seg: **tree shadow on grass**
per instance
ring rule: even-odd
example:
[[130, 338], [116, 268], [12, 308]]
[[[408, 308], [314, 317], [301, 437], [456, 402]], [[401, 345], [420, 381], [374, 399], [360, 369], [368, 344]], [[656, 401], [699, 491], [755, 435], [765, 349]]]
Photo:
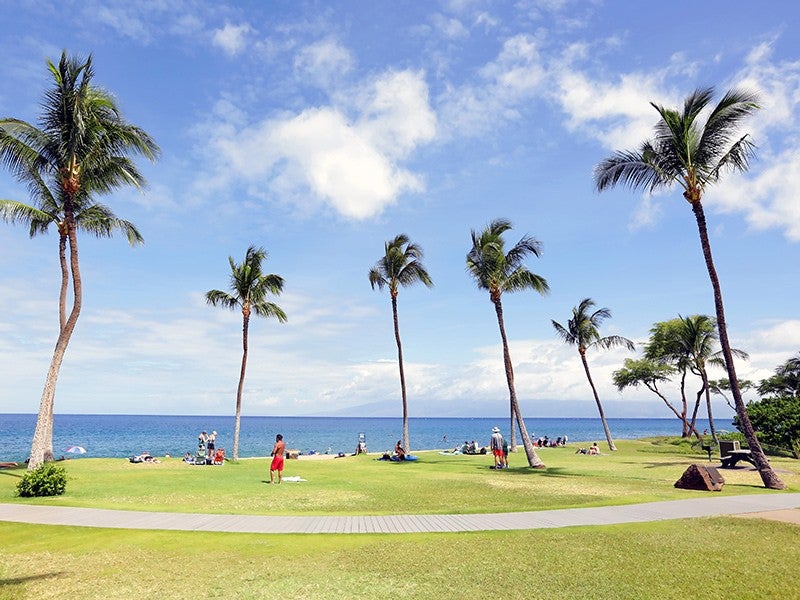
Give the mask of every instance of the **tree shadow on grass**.
[[0, 470], [0, 475], [5, 475], [21, 479], [24, 473], [27, 469], [16, 468], [14, 469], [4, 469]]
[[8, 587], [21, 585], [33, 581], [37, 581], [58, 578], [66, 574], [65, 572], [54, 572], [52, 573], [46, 573], [38, 575], [10, 578], [0, 578], [0, 589]]
[[[691, 462], [683, 461], [657, 462], [626, 461], [619, 464], [627, 464], [639, 466], [646, 468], [671, 467], [681, 466], [687, 468], [690, 464], [694, 464], [698, 461], [689, 461]], [[710, 463], [706, 466], [710, 466], [719, 467], [715, 463]]]
[[[526, 466], [520, 466], [518, 467], [511, 467], [507, 469], [502, 469], [498, 470], [498, 476], [529, 477], [529, 476], [552, 477], [582, 477], [584, 474], [571, 471], [563, 467], [548, 467], [543, 469], [533, 468]], [[476, 470], [482, 471], [486, 470], [495, 471], [489, 466], [483, 466], [481, 467], [476, 467]]]

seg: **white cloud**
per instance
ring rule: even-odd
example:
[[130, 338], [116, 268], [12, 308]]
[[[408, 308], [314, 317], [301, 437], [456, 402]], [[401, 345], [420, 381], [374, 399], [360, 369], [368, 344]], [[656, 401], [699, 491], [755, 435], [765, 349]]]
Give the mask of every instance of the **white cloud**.
[[309, 78], [322, 88], [327, 89], [353, 70], [355, 62], [349, 50], [332, 38], [327, 38], [302, 48], [297, 54], [294, 61], [295, 70], [305, 78]]
[[664, 98], [663, 85], [663, 75], [657, 72], [625, 74], [615, 84], [592, 80], [585, 74], [576, 70], [570, 65], [565, 65], [553, 73], [558, 92], [556, 100], [567, 114], [566, 126], [571, 131], [584, 133], [596, 139], [607, 149], [615, 150], [636, 147], [652, 135], [653, 127], [659, 116], [649, 102]]
[[[299, 114], [265, 120], [254, 126], [231, 129], [230, 124], [219, 129], [221, 133], [214, 144], [217, 156], [225, 161], [224, 169], [229, 178], [243, 177], [251, 181], [265, 181], [284, 199], [308, 210], [308, 190], [317, 202], [322, 202], [346, 218], [365, 219], [378, 214], [405, 192], [422, 190], [423, 186], [420, 178], [400, 165], [418, 146], [432, 140], [436, 131], [436, 118], [428, 103], [427, 89], [422, 72], [387, 72], [350, 94], [341, 94], [340, 98], [349, 98], [352, 106], [333, 106], [306, 109]], [[356, 119], [347, 118], [347, 110], [357, 113]]]
[[492, 130], [499, 123], [519, 118], [519, 108], [524, 102], [542, 92], [546, 73], [536, 40], [530, 35], [517, 35], [505, 41], [500, 52], [495, 60], [483, 66], [478, 73], [481, 79], [480, 83], [449, 87], [439, 98], [442, 121], [446, 124], [443, 128], [454, 135], [477, 136]]
[[152, 41], [151, 26], [140, 16], [138, 7], [134, 4], [110, 6], [105, 4], [92, 4], [84, 7], [84, 13], [89, 21], [99, 23], [112, 29], [119, 34], [146, 44]]
[[230, 23], [226, 23], [224, 27], [220, 29], [215, 29], [212, 33], [212, 43], [223, 50], [228, 56], [232, 57], [237, 55], [245, 48], [247, 41], [247, 36], [254, 31], [252, 27], [246, 23], [239, 25], [234, 25]]
[[749, 225], [757, 230], [782, 229], [786, 238], [792, 241], [800, 241], [800, 204], [796, 201], [800, 194], [800, 166], [796, 159], [800, 152], [800, 122], [798, 110], [800, 106], [800, 61], [776, 63], [772, 60], [771, 43], [763, 43], [751, 50], [744, 68], [734, 77], [733, 86], [759, 91], [761, 108], [742, 132], [750, 131], [758, 148], [756, 160], [752, 162], [750, 172], [746, 174], [729, 174], [705, 194], [709, 204], [724, 212], [744, 214]]
[[435, 14], [432, 18], [433, 25], [447, 40], [459, 40], [469, 37], [469, 32], [462, 22], [454, 18], [449, 18], [439, 14]]

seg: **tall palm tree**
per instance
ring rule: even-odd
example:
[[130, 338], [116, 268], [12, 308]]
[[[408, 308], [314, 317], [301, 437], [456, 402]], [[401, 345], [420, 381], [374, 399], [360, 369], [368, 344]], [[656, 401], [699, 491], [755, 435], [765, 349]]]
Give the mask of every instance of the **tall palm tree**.
[[407, 397], [397, 307], [398, 286], [408, 287], [416, 283], [421, 282], [430, 288], [434, 285], [421, 260], [424, 254], [420, 246], [410, 242], [406, 234], [400, 234], [393, 239], [385, 243], [385, 251], [383, 255], [369, 272], [369, 279], [372, 289], [388, 287], [391, 299], [393, 316], [394, 330], [397, 347], [402, 399], [403, 419], [403, 441], [405, 452], [410, 453], [410, 443], [408, 423], [408, 410]]
[[268, 294], [279, 295], [283, 289], [284, 279], [276, 274], [263, 274], [262, 263], [268, 256], [264, 249], [251, 246], [247, 249], [244, 261], [240, 264], [235, 263], [234, 258], [228, 257], [231, 269], [230, 287], [232, 294], [219, 290], [211, 290], [205, 294], [208, 305], [219, 306], [233, 310], [240, 307], [243, 317], [243, 351], [239, 381], [237, 390], [233, 454], [233, 460], [238, 460], [241, 412], [241, 404], [248, 354], [248, 334], [250, 317], [253, 313], [262, 317], [276, 317], [280, 323], [286, 322], [287, 318], [283, 310], [276, 304], [267, 299]]
[[545, 279], [531, 272], [523, 263], [528, 255], [541, 256], [541, 243], [534, 238], [526, 235], [506, 253], [503, 234], [512, 228], [510, 221], [503, 219], [495, 219], [481, 232], [471, 231], [472, 247], [466, 257], [467, 270], [475, 281], [479, 289], [488, 290], [490, 300], [495, 307], [503, 348], [505, 370], [510, 399], [510, 408], [511, 450], [516, 451], [516, 438], [514, 424], [515, 418], [519, 428], [528, 461], [531, 467], [544, 468], [544, 464], [535, 451], [527, 431], [516, 396], [513, 369], [504, 324], [502, 302], [502, 294], [531, 289], [543, 295], [549, 291], [549, 287]]
[[623, 346], [632, 351], [636, 348], [632, 340], [616, 335], [601, 337], [598, 330], [604, 320], [611, 317], [611, 311], [607, 308], [602, 308], [592, 311], [596, 303], [590, 298], [584, 298], [572, 312], [572, 318], [567, 321], [566, 327], [553, 320], [551, 322], [559, 337], [567, 344], [577, 346], [584, 370], [593, 393], [609, 447], [610, 451], [617, 451], [595, 386], [592, 379], [586, 357], [586, 351], [592, 347], [607, 349], [614, 347]]
[[[728, 335], [720, 283], [713, 260], [702, 201], [703, 194], [707, 186], [717, 182], [724, 171], [746, 171], [755, 149], [747, 134], [739, 136], [737, 129], [742, 120], [758, 109], [756, 94], [741, 90], [729, 90], [716, 106], [710, 107], [714, 92], [713, 88], [696, 90], [685, 99], [683, 111], [651, 103], [660, 115], [652, 140], [645, 141], [638, 150], [618, 151], [595, 166], [594, 178], [597, 189], [602, 191], [621, 184], [651, 192], [677, 184], [683, 188], [683, 195], [690, 205], [695, 217], [704, 258], [712, 287], [720, 342], [738, 418], [765, 487], [773, 489], [785, 489], [785, 485], [771, 467], [757, 438], [741, 394]], [[707, 114], [704, 123], [700, 114]]]
[[[85, 60], [68, 56], [64, 51], [58, 64], [46, 61], [54, 83], [45, 93], [39, 127], [15, 118], [0, 118], [0, 161], [21, 181], [27, 183], [32, 195], [39, 200], [39, 209], [46, 211], [48, 207], [60, 207], [59, 227], [62, 261], [62, 304], [66, 304], [65, 281], [72, 280], [73, 304], [68, 316], [60, 303], [60, 330], [46, 378], [30, 454], [29, 469], [33, 469], [46, 460], [52, 460], [52, 427], [55, 390], [61, 364], [81, 310], [82, 302], [82, 281], [79, 269], [76, 214], [92, 205], [94, 196], [108, 193], [124, 185], [144, 186], [145, 180], [129, 156], [140, 155], [154, 161], [159, 152], [159, 148], [145, 131], [124, 121], [113, 96], [92, 84], [94, 74], [91, 55]], [[66, 267], [65, 247], [69, 250], [69, 275], [65, 277]]]

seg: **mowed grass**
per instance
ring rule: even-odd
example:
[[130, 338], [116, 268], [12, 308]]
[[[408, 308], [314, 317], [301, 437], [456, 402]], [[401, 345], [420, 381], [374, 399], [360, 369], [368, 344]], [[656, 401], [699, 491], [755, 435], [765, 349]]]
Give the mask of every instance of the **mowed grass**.
[[[293, 535], [121, 530], [0, 523], [0, 599], [231, 598], [405, 598], [462, 599], [466, 597], [536, 598], [799, 598], [800, 526], [770, 521], [727, 517], [624, 525], [539, 530], [427, 534]], [[373, 456], [317, 461], [287, 461], [286, 475], [302, 476], [307, 482], [268, 486], [267, 460], [246, 460], [220, 467], [193, 467], [172, 459], [157, 465], [132, 464], [120, 459], [81, 459], [64, 462], [70, 477], [64, 497], [20, 500], [12, 494], [22, 470], [0, 471], [0, 501], [144, 510], [257, 514], [306, 514], [473, 513], [606, 505], [703, 496], [710, 493], [674, 489], [673, 484], [691, 462], [705, 463], [705, 456], [670, 440], [619, 441], [620, 452], [593, 457], [574, 454], [574, 448], [542, 449], [547, 471], [527, 470], [522, 452], [512, 456], [510, 471], [490, 471], [491, 458], [421, 453], [419, 462], [402, 464], [376, 462]], [[755, 471], [722, 471], [727, 482], [721, 494], [767, 493]], [[799, 461], [771, 459], [792, 492], [800, 489]]]
[[[444, 456], [434, 452], [422, 452], [418, 462], [396, 463], [377, 461], [373, 455], [327, 460], [287, 460], [284, 475], [302, 477], [305, 482], [269, 486], [268, 459], [244, 460], [219, 467], [187, 465], [178, 459], [167, 459], [158, 464], [133, 464], [124, 459], [80, 459], [61, 462], [70, 476], [64, 496], [38, 499], [15, 499], [14, 488], [24, 469], [0, 472], [0, 501], [130, 510], [281, 515], [357, 515], [463, 513], [520, 511], [632, 503], [701, 496], [705, 493], [677, 490], [672, 486], [691, 462], [704, 462], [704, 457], [685, 444], [674, 445], [664, 440], [619, 441], [619, 451], [598, 456], [575, 455], [575, 447], [540, 449], [540, 454], [548, 465], [546, 470], [529, 469], [522, 451], [511, 456], [509, 471], [491, 471], [492, 458], [485, 456]], [[766, 493], [755, 470], [723, 471], [727, 482], [721, 494]], [[790, 489], [800, 490], [800, 465], [793, 459], [771, 459]]]
[[429, 599], [498, 598], [642, 599], [701, 598], [797, 598], [800, 590], [796, 573], [800, 572], [800, 526], [761, 520], [729, 517], [628, 525], [506, 532], [382, 535], [271, 535], [109, 530], [0, 523], [0, 598], [109, 600], [137, 598], [187, 599], [208, 598], [264, 599], [409, 598]]

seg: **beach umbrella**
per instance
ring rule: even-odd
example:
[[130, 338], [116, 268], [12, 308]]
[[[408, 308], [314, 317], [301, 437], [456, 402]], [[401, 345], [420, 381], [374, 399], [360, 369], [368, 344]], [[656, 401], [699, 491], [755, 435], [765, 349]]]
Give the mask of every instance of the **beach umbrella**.
[[73, 445], [66, 448], [66, 452], [68, 453], [81, 454], [85, 454], [86, 452], [85, 448], [78, 446]]

